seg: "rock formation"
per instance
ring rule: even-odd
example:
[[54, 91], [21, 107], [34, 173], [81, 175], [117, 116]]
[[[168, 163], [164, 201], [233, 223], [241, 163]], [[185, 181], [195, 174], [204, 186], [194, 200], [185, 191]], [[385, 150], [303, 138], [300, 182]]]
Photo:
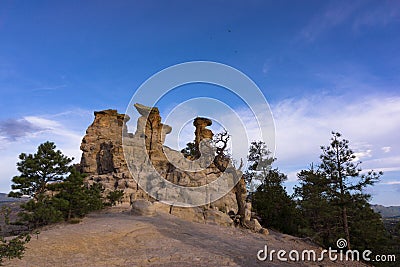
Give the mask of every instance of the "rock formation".
[[86, 179], [90, 184], [98, 182], [102, 184], [107, 192], [117, 189], [123, 189], [125, 193], [124, 201], [129, 201], [129, 194], [139, 191], [144, 199], [147, 194], [138, 188], [137, 184], [130, 174], [124, 157], [122, 143], [122, 135], [129, 135], [127, 131], [126, 122], [129, 121], [129, 117], [119, 113], [115, 110], [105, 110], [103, 111], [94, 112], [95, 118], [93, 122], [88, 128], [81, 144], [82, 156], [80, 166], [82, 172], [88, 175]]
[[122, 173], [126, 168], [126, 164], [123, 156], [122, 145], [122, 133], [127, 133], [126, 123], [129, 119], [129, 117], [122, 114], [118, 114], [116, 110], [103, 110], [105, 111], [94, 112], [95, 119], [91, 126], [87, 129], [85, 137], [84, 137], [80, 148], [83, 152], [80, 165], [83, 172], [90, 175], [95, 174], [101, 175], [111, 173]]
[[195, 133], [195, 144], [198, 150], [201, 141], [207, 139], [212, 140], [213, 135], [212, 131], [206, 128], [207, 126], [211, 126], [212, 125], [212, 121], [211, 120], [207, 118], [198, 117], [194, 120], [193, 124], [195, 127], [196, 128]]
[[[204, 160], [200, 162], [192, 161], [183, 157], [181, 153], [163, 145], [166, 134], [171, 133], [172, 127], [162, 124], [158, 108], [135, 104], [135, 107], [141, 116], [138, 120], [135, 134], [129, 133], [126, 124], [130, 117], [118, 113], [115, 109], [96, 112], [94, 121], [87, 130], [81, 145], [82, 155], [80, 167], [82, 172], [88, 174], [86, 180], [90, 183], [101, 183], [107, 192], [117, 189], [121, 189], [125, 192], [124, 201], [133, 203], [136, 210], [145, 209], [150, 213], [154, 210], [168, 212], [183, 218], [190, 217], [193, 221], [212, 222], [227, 225], [228, 214], [236, 214], [243, 205], [246, 196], [245, 186], [242, 181], [234, 187], [235, 183], [241, 178], [242, 174], [231, 165], [222, 170], [218, 166], [217, 162]], [[203, 140], [212, 139], [213, 135], [212, 131], [206, 128], [211, 125], [211, 120], [204, 118], [196, 118], [193, 123], [196, 128], [195, 133], [195, 143], [198, 149], [202, 151], [201, 145]], [[188, 201], [194, 203], [210, 200], [215, 200], [210, 203], [191, 209], [158, 203], [154, 199], [162, 199], [166, 196], [170, 197], [168, 203], [182, 203]], [[186, 188], [202, 187], [215, 181], [222, 175], [225, 170], [223, 183], [215, 182], [216, 188], [210, 187], [205, 195], [197, 192], [185, 192]], [[214, 196], [227, 188], [232, 188], [222, 199]], [[186, 171], [196, 164], [207, 164], [197, 171]], [[171, 189], [164, 188], [166, 181], [179, 186]], [[146, 192], [150, 193], [153, 197], [149, 196]], [[205, 196], [210, 199], [204, 199]]]
[[137, 103], [134, 105], [137, 110], [142, 116], [138, 119], [137, 125], [137, 129], [135, 135], [140, 137], [144, 137], [145, 139], [146, 148], [148, 151], [153, 150], [162, 150], [162, 144], [164, 143], [166, 134], [170, 133], [172, 129], [170, 126], [162, 124], [161, 119], [158, 108], [154, 107], [150, 108]]

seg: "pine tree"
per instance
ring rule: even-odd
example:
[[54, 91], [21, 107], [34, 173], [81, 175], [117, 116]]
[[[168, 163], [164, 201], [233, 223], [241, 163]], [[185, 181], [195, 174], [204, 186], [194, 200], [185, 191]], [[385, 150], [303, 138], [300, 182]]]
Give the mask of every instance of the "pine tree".
[[[257, 215], [261, 217], [261, 223], [266, 227], [271, 227], [273, 228], [289, 234], [293, 234], [297, 233], [297, 214], [296, 205], [292, 198], [287, 193], [283, 185], [283, 181], [287, 180], [287, 176], [282, 173], [277, 169], [272, 169], [271, 164], [276, 160], [270, 156], [271, 152], [267, 148], [266, 144], [261, 141], [257, 141], [251, 143], [248, 156], [249, 167], [244, 176], [246, 180], [248, 188], [250, 189], [250, 197], [252, 202], [252, 206]], [[254, 190], [256, 186], [258, 188]]]
[[0, 264], [1, 266], [3, 262], [3, 258], [11, 259], [13, 258], [17, 258], [21, 259], [24, 253], [26, 248], [25, 246], [30, 240], [31, 236], [28, 234], [22, 234], [15, 237], [14, 237], [10, 239], [5, 239], [4, 237], [0, 236]]
[[288, 234], [297, 234], [299, 221], [298, 213], [296, 209], [296, 204], [286, 191], [282, 184], [288, 177], [282, 173], [277, 169], [273, 169], [266, 172], [263, 178], [263, 182], [252, 195], [252, 206], [257, 214], [257, 215], [261, 217], [261, 222], [263, 226], [281, 231]]
[[249, 164], [248, 170], [246, 171], [244, 175], [246, 182], [247, 188], [249, 192], [254, 192], [258, 184], [262, 184], [268, 172], [271, 168], [272, 163], [276, 160], [270, 156], [271, 152], [263, 141], [253, 141], [250, 146], [249, 151], [248, 157], [247, 157]]
[[356, 197], [359, 199], [369, 200], [370, 196], [362, 191], [367, 185], [372, 185], [380, 179], [381, 172], [378, 173], [371, 171], [364, 175], [360, 175], [361, 170], [358, 165], [362, 162], [356, 161], [356, 157], [354, 153], [348, 146], [349, 141], [342, 138], [340, 133], [336, 132], [332, 132], [331, 142], [329, 146], [321, 146], [322, 152], [320, 157], [322, 162], [320, 166], [322, 172], [325, 174], [329, 184], [329, 192], [327, 192], [331, 197], [333, 203], [338, 206], [341, 212], [341, 222], [345, 236], [347, 240], [348, 249], [351, 249], [350, 231], [348, 222], [349, 218], [348, 209], [353, 203]]
[[28, 233], [22, 233], [17, 236], [5, 238], [10, 234], [5, 228], [10, 224], [10, 220], [11, 208], [6, 205], [2, 206], [0, 211], [0, 215], [4, 221], [4, 228], [0, 226], [0, 267], [2, 264], [4, 258], [10, 259], [14, 258], [18, 258], [20, 259], [23, 255], [26, 249], [25, 244], [29, 242], [31, 237]]
[[20, 206], [24, 211], [19, 213], [22, 222], [28, 223], [28, 227], [36, 227], [60, 221], [62, 220], [63, 216], [62, 212], [54, 206], [56, 201], [52, 199], [49, 193], [49, 185], [55, 183], [63, 181], [71, 170], [70, 164], [73, 159], [63, 155], [61, 151], [56, 149], [55, 143], [50, 142], [46, 142], [39, 145], [36, 153], [27, 155], [23, 153], [18, 156], [20, 160], [17, 164], [20, 175], [12, 178], [12, 189], [17, 191], [10, 192], [8, 196], [15, 197], [19, 197], [26, 195], [33, 198]]
[[45, 197], [41, 197], [40, 201], [31, 200], [21, 205], [22, 210], [18, 215], [20, 218], [19, 223], [25, 224], [30, 229], [54, 223], [59, 222], [63, 220], [63, 213], [59, 209], [59, 202], [48, 196], [43, 196]]
[[337, 238], [337, 233], [336, 233], [338, 212], [331, 204], [329, 195], [327, 194], [328, 186], [328, 180], [320, 170], [315, 170], [313, 166], [308, 170], [303, 170], [298, 173], [299, 185], [294, 187], [294, 196], [298, 198], [298, 204], [302, 217], [301, 228], [299, 231], [301, 235], [311, 237], [313, 241], [327, 246], [334, 243]]
[[[51, 184], [48, 188], [58, 193], [53, 197], [52, 201], [54, 205], [58, 210], [62, 212], [65, 220], [69, 220], [72, 218], [78, 218], [82, 217], [91, 211], [96, 210], [102, 208], [102, 204], [97, 203], [102, 201], [101, 194], [98, 194], [97, 193], [97, 189], [93, 186], [89, 187], [84, 183], [84, 176], [76, 170], [72, 169], [71, 173], [63, 182]], [[97, 198], [93, 196], [93, 194], [98, 195]]]
[[63, 155], [60, 150], [55, 151], [56, 147], [55, 144], [51, 142], [46, 142], [38, 146], [38, 151], [34, 154], [28, 154], [23, 153], [19, 155], [20, 162], [17, 163], [19, 175], [12, 178], [12, 189], [17, 191], [13, 191], [9, 193], [9, 197], [21, 197], [23, 194], [34, 198], [35, 201], [41, 201], [45, 196], [48, 184], [54, 182], [62, 181], [71, 170], [70, 164], [74, 158], [69, 158]]
[[377, 254], [391, 251], [389, 236], [385, 229], [380, 216], [372, 210], [368, 202], [370, 196], [363, 191], [366, 186], [374, 184], [382, 173], [368, 172], [362, 176], [360, 167], [361, 162], [357, 161], [353, 152], [348, 146], [349, 141], [342, 139], [340, 133], [334, 133], [329, 147], [322, 147], [321, 163], [317, 169], [304, 170], [298, 173], [300, 184], [295, 189], [295, 195], [298, 199], [298, 206], [304, 219], [301, 231], [301, 235], [309, 237], [326, 247], [334, 247], [337, 239], [345, 237], [347, 241], [347, 249], [370, 250]]
[[110, 191], [106, 197], [108, 199], [109, 203], [109, 205], [114, 206], [119, 202], [121, 201], [124, 195], [124, 192], [125, 191], [116, 189], [117, 190], [111, 191]]

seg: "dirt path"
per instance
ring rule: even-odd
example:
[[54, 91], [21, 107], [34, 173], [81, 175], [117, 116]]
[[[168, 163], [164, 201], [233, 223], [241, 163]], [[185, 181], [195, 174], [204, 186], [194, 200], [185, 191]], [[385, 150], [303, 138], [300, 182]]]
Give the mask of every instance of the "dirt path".
[[[268, 236], [252, 233], [246, 230], [187, 222], [167, 214], [148, 217], [131, 215], [129, 211], [114, 209], [105, 212], [93, 214], [86, 218], [79, 224], [59, 224], [43, 230], [37, 238], [33, 236], [23, 260], [13, 260], [5, 263], [5, 266], [98, 266], [312, 266], [343, 266], [343, 262], [335, 264], [331, 262], [306, 263], [294, 262], [280, 262], [276, 259], [272, 262], [262, 262], [257, 260], [257, 252], [267, 244], [269, 249], [284, 249], [288, 251], [294, 249], [313, 248], [298, 238], [277, 233], [272, 233]], [[352, 266], [363, 266], [353, 262]]]

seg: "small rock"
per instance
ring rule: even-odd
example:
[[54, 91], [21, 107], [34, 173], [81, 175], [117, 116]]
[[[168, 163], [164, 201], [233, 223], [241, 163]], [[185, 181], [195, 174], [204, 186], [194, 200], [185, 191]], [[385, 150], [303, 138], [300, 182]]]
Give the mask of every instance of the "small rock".
[[268, 229], [264, 228], [262, 228], [259, 232], [264, 235], [269, 235], [269, 233]]

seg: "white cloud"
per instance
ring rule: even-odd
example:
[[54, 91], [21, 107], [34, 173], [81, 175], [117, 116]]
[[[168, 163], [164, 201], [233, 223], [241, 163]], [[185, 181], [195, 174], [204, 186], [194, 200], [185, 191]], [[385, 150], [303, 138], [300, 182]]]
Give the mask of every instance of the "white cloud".
[[391, 151], [391, 147], [389, 146], [385, 146], [381, 148], [384, 153], [389, 153]]
[[393, 172], [400, 171], [400, 156], [399, 154], [392, 156], [388, 156], [385, 154], [380, 154], [378, 157], [372, 158], [363, 162], [364, 169], [373, 169], [378, 171], [389, 172]]
[[[277, 145], [277, 155], [280, 165], [295, 166], [301, 164], [305, 165], [316, 159], [320, 153], [320, 146], [329, 144], [330, 133], [332, 130], [341, 132], [350, 142], [350, 146], [354, 149], [360, 159], [371, 159], [376, 161], [369, 161], [368, 166], [375, 168], [382, 167], [382, 163], [376, 160], [384, 157], [380, 148], [389, 146], [399, 151], [400, 147], [397, 140], [397, 134], [400, 130], [400, 97], [383, 97], [371, 96], [362, 98], [350, 99], [333, 96], [315, 96], [296, 100], [284, 100], [272, 106], [273, 113], [275, 118], [277, 131], [276, 139]], [[393, 167], [400, 166], [399, 162], [391, 162]]]
[[368, 149], [364, 151], [354, 152], [355, 158], [354, 160], [356, 161], [360, 161], [365, 158], [371, 158], [372, 156], [372, 150], [370, 149]]
[[[80, 110], [77, 112], [68, 112], [64, 114], [41, 115], [24, 117], [23, 120], [35, 126], [36, 131], [30, 131], [26, 134], [20, 136], [14, 140], [7, 139], [7, 142], [2, 142], [0, 148], [2, 155], [2, 159], [0, 162], [0, 192], [7, 192], [10, 190], [11, 178], [18, 174], [16, 167], [18, 160], [18, 155], [23, 152], [26, 153], [32, 153], [36, 152], [37, 146], [46, 141], [51, 141], [55, 143], [57, 147], [66, 155], [70, 157], [74, 157], [74, 163], [78, 163], [81, 157], [80, 144], [86, 129], [90, 124], [92, 120], [92, 116], [88, 116], [89, 112], [83, 112]], [[6, 139], [2, 137], [2, 141]], [[80, 130], [74, 130], [78, 128]]]
[[[343, 96], [331, 96], [323, 95], [297, 99], [286, 99], [273, 104], [271, 108], [275, 119], [276, 135], [276, 154], [277, 160], [276, 164], [283, 171], [288, 174], [289, 181], [295, 181], [297, 172], [304, 168], [308, 168], [312, 162], [318, 163], [321, 151], [320, 146], [329, 144], [332, 131], [340, 131], [349, 142], [358, 159], [363, 161], [362, 168], [380, 170], [387, 172], [400, 171], [400, 162], [396, 156], [388, 157], [384, 154], [388, 149], [382, 151], [381, 146], [390, 147], [399, 152], [400, 146], [397, 140], [397, 134], [400, 130], [400, 97], [386, 97], [373, 95], [362, 98], [347, 98]], [[245, 156], [248, 148], [241, 147], [241, 154]], [[246, 128], [251, 137], [253, 128]], [[246, 118], [246, 113], [240, 115]], [[254, 128], [258, 126], [247, 124]]]
[[388, 185], [400, 185], [400, 181], [390, 181], [386, 182], [382, 182], [379, 184]]

